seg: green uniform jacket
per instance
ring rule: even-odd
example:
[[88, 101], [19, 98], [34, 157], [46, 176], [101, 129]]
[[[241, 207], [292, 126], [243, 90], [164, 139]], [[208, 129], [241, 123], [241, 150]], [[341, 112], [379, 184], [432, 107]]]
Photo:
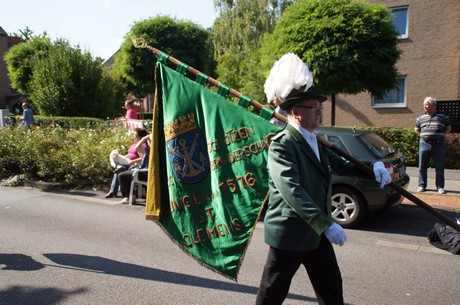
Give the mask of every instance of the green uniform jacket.
[[269, 186], [270, 195], [264, 222], [264, 228], [265, 242], [274, 248], [293, 251], [304, 251], [316, 249], [319, 244], [321, 235], [334, 221], [331, 216], [331, 170], [340, 175], [353, 174], [355, 169], [350, 163], [318, 143], [321, 161], [320, 162], [308, 143], [294, 127], [288, 124], [283, 131], [274, 137], [269, 149], [268, 156]]

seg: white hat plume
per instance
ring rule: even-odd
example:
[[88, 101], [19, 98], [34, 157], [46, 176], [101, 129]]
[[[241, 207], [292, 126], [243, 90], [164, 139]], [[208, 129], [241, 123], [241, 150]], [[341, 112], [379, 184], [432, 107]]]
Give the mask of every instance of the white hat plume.
[[298, 56], [292, 53], [287, 53], [280, 58], [273, 66], [270, 71], [270, 73], [264, 85], [264, 91], [267, 97], [268, 101], [273, 101], [276, 96], [282, 103], [291, 92], [294, 89], [298, 89], [304, 86], [305, 87], [304, 92], [308, 90], [313, 84], [313, 76], [308, 67]]

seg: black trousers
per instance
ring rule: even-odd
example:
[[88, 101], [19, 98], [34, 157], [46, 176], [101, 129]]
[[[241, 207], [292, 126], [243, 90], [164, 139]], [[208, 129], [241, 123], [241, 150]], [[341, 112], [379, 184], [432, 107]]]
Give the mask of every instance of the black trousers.
[[256, 305], [267, 304], [282, 304], [288, 293], [292, 279], [301, 264], [305, 267], [316, 295], [319, 304], [334, 305], [343, 305], [343, 296], [342, 279], [333, 248], [331, 244], [323, 234], [319, 247], [311, 251], [289, 251], [277, 249], [270, 247], [263, 273], [256, 301]]
[[[127, 197], [129, 196], [132, 178], [133, 170], [128, 170], [119, 174], [118, 175], [118, 179], [121, 189], [122, 195], [123, 197]], [[143, 181], [147, 181], [148, 176], [148, 172], [139, 172], [138, 175], [138, 179]]]

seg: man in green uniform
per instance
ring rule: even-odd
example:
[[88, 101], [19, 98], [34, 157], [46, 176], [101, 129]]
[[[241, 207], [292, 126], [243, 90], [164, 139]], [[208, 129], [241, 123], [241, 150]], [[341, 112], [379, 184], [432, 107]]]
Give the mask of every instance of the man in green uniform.
[[[320, 119], [323, 108], [322, 104], [327, 98], [318, 94], [313, 86], [313, 77], [307, 67], [296, 55], [288, 53], [275, 63], [265, 84], [265, 91], [269, 100], [276, 98], [281, 101], [280, 107], [287, 112], [288, 123], [285, 129], [273, 138], [268, 154], [269, 187], [270, 195], [264, 222], [265, 242], [270, 246], [257, 297], [256, 304], [282, 304], [288, 292], [292, 278], [301, 264], [305, 267], [320, 304], [343, 304], [342, 279], [333, 248], [331, 243], [342, 246], [347, 240], [346, 234], [340, 225], [336, 224], [331, 216], [331, 170], [340, 175], [363, 174], [351, 164], [317, 142], [315, 129], [320, 126]], [[376, 162], [373, 166], [377, 181], [381, 182], [381, 186], [391, 182], [391, 177], [381, 162]]]

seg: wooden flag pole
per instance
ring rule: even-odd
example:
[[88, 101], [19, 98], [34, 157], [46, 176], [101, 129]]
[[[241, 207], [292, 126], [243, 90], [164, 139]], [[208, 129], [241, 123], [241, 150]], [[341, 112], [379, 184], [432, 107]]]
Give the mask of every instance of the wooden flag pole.
[[[158, 56], [162, 53], [162, 51], [150, 46], [145, 43], [145, 39], [141, 38], [133, 38], [132, 41], [133, 45], [137, 48], [145, 48], [149, 50]], [[219, 87], [221, 83], [212, 77], [208, 77], [207, 82], [215, 87]], [[261, 110], [264, 106], [264, 105], [254, 100], [250, 100], [250, 104], [259, 110]], [[238, 98], [239, 98], [243, 95], [241, 93], [230, 87], [228, 93]], [[186, 70], [195, 76], [198, 76], [201, 72], [192, 67], [188, 66]], [[281, 115], [276, 112], [272, 115], [279, 120], [283, 122], [287, 122], [287, 118]], [[171, 63], [175, 64], [177, 66], [182, 62], [171, 56], [169, 56], [168, 59]]]
[[[393, 182], [389, 184], [389, 186], [394, 190], [420, 207], [424, 209], [460, 233], [460, 225], [450, 218], [441, 213], [414, 195]], [[373, 170], [368, 166], [342, 150], [338, 148], [321, 136], [317, 136], [318, 141], [326, 147], [348, 160], [371, 177], [374, 177]], [[146, 48], [158, 56], [163, 52], [146, 44], [144, 38], [133, 38], [132, 41], [133, 45], [137, 48]], [[283, 122], [287, 122], [287, 118], [274, 111], [273, 117]], [[188, 66], [186, 70], [197, 77], [201, 72], [192, 67]], [[207, 82], [214, 86], [219, 87], [221, 83], [215, 79], [208, 77]], [[254, 100], [250, 100], [250, 104], [260, 110], [264, 107], [264, 105]], [[231, 88], [230, 88], [228, 92], [239, 99], [243, 94]], [[174, 64], [178, 65], [182, 62], [169, 55], [168, 60]]]

